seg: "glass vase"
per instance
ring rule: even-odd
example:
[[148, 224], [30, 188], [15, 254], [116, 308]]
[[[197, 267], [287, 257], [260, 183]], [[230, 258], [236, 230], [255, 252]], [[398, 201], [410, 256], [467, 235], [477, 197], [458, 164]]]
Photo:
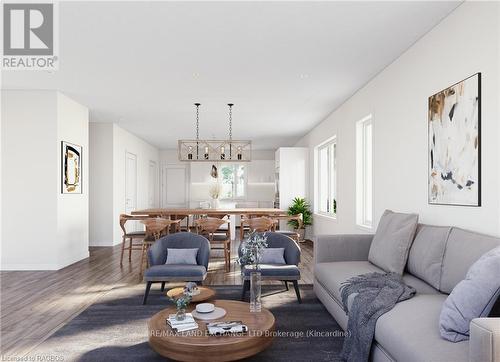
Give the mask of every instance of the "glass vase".
[[186, 315], [186, 309], [184, 308], [177, 308], [176, 316], [176, 320], [179, 321], [181, 321], [185, 319]]
[[261, 312], [261, 272], [257, 270], [250, 272], [250, 312]]

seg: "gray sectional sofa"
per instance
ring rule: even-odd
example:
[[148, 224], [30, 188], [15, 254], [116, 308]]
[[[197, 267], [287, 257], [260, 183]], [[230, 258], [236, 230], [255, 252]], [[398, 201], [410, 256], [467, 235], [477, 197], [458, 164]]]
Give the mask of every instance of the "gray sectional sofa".
[[[500, 238], [491, 237], [454, 227], [419, 225], [409, 253], [408, 260], [403, 278], [406, 283], [414, 287], [417, 293], [413, 298], [399, 303], [390, 311], [379, 318], [376, 325], [375, 340], [372, 346], [371, 361], [441, 361], [445, 362], [472, 361], [500, 361], [500, 318], [480, 318], [472, 320], [470, 330], [470, 340], [454, 343], [441, 338], [439, 332], [439, 317], [443, 303], [456, 284], [464, 278], [470, 266], [484, 253], [500, 245]], [[373, 235], [361, 234], [359, 235], [324, 235], [318, 237], [314, 247], [314, 292], [345, 331], [347, 324], [347, 316], [343, 309], [339, 290], [341, 283], [354, 276], [370, 272], [384, 272], [368, 261], [368, 255]]]

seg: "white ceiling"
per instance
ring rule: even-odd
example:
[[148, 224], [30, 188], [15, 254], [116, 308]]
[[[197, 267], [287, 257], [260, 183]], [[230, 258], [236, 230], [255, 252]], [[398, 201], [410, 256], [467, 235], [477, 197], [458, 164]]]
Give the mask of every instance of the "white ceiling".
[[234, 138], [254, 140], [254, 148], [270, 149], [293, 144], [297, 140], [458, 6], [458, 2], [405, 2], [85, 2], [60, 3], [60, 69], [54, 73], [35, 71], [4, 71], [2, 88], [58, 89], [91, 109], [91, 121], [114, 122], [160, 148], [175, 148], [177, 138], [194, 138], [194, 102], [200, 101], [200, 137], [205, 138], [226, 138], [228, 129], [227, 102], [234, 102], [233, 132]]

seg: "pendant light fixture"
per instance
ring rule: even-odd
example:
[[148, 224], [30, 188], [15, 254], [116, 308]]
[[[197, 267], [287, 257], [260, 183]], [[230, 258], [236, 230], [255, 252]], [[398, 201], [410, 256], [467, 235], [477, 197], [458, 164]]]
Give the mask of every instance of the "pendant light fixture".
[[199, 138], [199, 115], [200, 103], [195, 103], [196, 111], [196, 140], [178, 140], [178, 155], [180, 161], [197, 162], [197, 161], [222, 162], [247, 162], [251, 160], [251, 140], [233, 140], [232, 129], [232, 113], [233, 103], [228, 103], [229, 111], [229, 138], [225, 140], [208, 140]]

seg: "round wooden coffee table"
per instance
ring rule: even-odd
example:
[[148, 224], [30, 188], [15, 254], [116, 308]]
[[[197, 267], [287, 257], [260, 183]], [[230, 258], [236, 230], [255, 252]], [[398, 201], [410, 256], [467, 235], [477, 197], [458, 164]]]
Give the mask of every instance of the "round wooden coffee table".
[[[275, 319], [271, 312], [263, 307], [261, 313], [250, 313], [249, 304], [244, 302], [224, 300], [217, 300], [213, 302], [216, 306], [226, 309], [227, 313], [221, 320], [231, 321], [241, 321], [248, 326], [249, 332], [242, 335], [218, 336], [209, 336], [205, 322], [198, 320], [199, 329], [180, 333], [173, 332], [166, 322], [168, 315], [176, 312], [174, 307], [164, 309], [153, 316], [148, 323], [149, 335], [149, 343], [153, 350], [165, 357], [181, 361], [232, 361], [252, 356], [262, 351], [271, 345], [274, 337], [272, 332], [275, 328]], [[189, 310], [193, 309], [192, 305]]]
[[[200, 293], [194, 296], [193, 296], [191, 301], [196, 303], [208, 300], [214, 297], [216, 292], [212, 289], [207, 287], [199, 286], [198, 289]], [[172, 288], [165, 294], [169, 297], [174, 298], [178, 297], [182, 295], [184, 291], [184, 287], [179, 287], [175, 288]]]

